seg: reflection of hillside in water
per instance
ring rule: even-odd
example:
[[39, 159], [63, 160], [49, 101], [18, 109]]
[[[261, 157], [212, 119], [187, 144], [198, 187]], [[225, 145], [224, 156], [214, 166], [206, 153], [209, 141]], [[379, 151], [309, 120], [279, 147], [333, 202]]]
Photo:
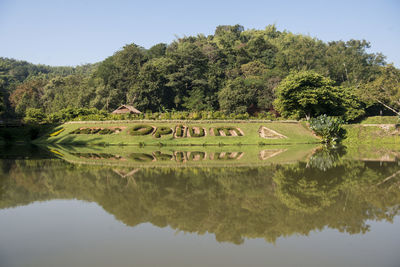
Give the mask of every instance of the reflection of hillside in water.
[[169, 226], [178, 230], [202, 234], [206, 232], [214, 233], [217, 240], [241, 244], [245, 238], [263, 238], [269, 242], [274, 242], [277, 238], [297, 234], [307, 235], [311, 231], [320, 230], [326, 227], [353, 234], [368, 232], [367, 220], [391, 220], [399, 214], [400, 202], [399, 176], [400, 168], [397, 162], [385, 162], [363, 161], [343, 159], [344, 152], [320, 150], [307, 160], [291, 164], [271, 164], [259, 167], [232, 167], [212, 168], [204, 167], [182, 168], [132, 168], [83, 165], [73, 165], [57, 159], [35, 160], [1, 160], [0, 208], [7, 208], [38, 201], [56, 199], [77, 199], [96, 202], [117, 219], [130, 226], [135, 226], [141, 223], [149, 222], [160, 227]]
[[134, 167], [160, 167], [191, 166], [223, 167], [226, 166], [252, 166], [264, 165], [272, 163], [282, 163], [295, 162], [299, 160], [304, 160], [312, 154], [316, 147], [315, 145], [303, 145], [301, 146], [277, 146], [265, 148], [255, 146], [189, 147], [147, 147], [143, 148], [139, 147], [87, 147], [78, 149], [74, 147], [67, 147], [59, 146], [51, 148], [52, 153], [56, 156], [72, 163], [77, 163], [97, 165], [125, 166]]

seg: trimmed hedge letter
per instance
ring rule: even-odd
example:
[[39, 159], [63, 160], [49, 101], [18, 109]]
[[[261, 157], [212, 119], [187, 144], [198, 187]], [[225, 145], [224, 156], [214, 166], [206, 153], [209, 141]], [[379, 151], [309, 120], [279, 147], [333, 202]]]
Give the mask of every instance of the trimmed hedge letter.
[[200, 127], [194, 127], [190, 126], [189, 129], [190, 138], [191, 137], [203, 137], [205, 136], [205, 132], [204, 128]]
[[155, 138], [159, 138], [163, 135], [167, 135], [172, 133], [173, 132], [171, 128], [165, 127], [158, 127], [155, 132], [154, 135]]
[[142, 136], [151, 134], [153, 131], [153, 127], [149, 125], [137, 125], [133, 127], [132, 127], [130, 131], [129, 131], [131, 135], [136, 136]]

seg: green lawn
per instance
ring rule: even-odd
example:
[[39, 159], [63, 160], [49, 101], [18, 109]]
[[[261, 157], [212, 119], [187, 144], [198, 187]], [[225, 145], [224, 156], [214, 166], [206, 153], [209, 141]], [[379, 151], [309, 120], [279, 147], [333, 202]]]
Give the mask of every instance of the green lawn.
[[398, 116], [372, 116], [366, 118], [361, 121], [361, 124], [396, 124], [400, 123], [400, 120]]
[[[257, 122], [227, 123], [208, 123], [204, 121], [193, 123], [180, 123], [186, 126], [192, 126], [205, 128], [207, 136], [203, 137], [194, 137], [174, 138], [172, 134], [164, 135], [157, 139], [153, 135], [139, 136], [133, 136], [129, 134], [129, 129], [138, 124], [147, 124], [156, 127], [168, 127], [174, 129], [179, 123], [173, 122], [168, 123], [155, 121], [142, 123], [144, 122], [136, 122], [100, 123], [67, 123], [53, 129], [46, 135], [35, 141], [35, 143], [81, 144], [134, 145], [232, 145], [247, 145], [272, 144], [299, 144], [316, 143], [320, 142], [319, 138], [315, 137], [309, 129], [301, 123], [293, 122], [267, 122], [263, 123]], [[117, 127], [122, 128], [122, 132], [104, 135], [96, 134], [71, 134], [72, 131], [83, 127], [90, 128], [99, 127], [97, 128]], [[211, 136], [210, 132], [210, 128], [216, 128], [219, 127], [234, 127], [238, 128], [243, 132], [244, 136]], [[267, 139], [260, 137], [258, 132], [261, 126], [263, 126], [287, 137], [279, 139]], [[61, 129], [61, 128], [65, 129], [59, 135], [51, 137], [48, 135]]]
[[346, 131], [346, 139], [343, 140], [343, 145], [349, 146], [362, 144], [375, 146], [376, 148], [389, 147], [387, 148], [393, 147], [400, 144], [400, 129], [394, 125], [383, 125], [369, 126], [365, 126], [361, 124], [353, 124], [351, 125], [345, 125], [344, 127]]

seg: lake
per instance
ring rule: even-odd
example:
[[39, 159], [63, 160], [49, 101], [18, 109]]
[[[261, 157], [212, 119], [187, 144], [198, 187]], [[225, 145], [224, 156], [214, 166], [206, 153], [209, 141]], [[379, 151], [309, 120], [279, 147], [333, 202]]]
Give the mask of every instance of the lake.
[[267, 266], [400, 266], [400, 151], [367, 147], [325, 149], [311, 145], [290, 146], [138, 147], [126, 146], [94, 147], [61, 147], [10, 146], [0, 148], [0, 266]]

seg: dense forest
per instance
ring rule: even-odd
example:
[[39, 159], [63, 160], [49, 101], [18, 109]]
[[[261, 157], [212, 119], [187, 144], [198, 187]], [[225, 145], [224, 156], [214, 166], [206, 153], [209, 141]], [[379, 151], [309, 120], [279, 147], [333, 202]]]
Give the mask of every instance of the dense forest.
[[[269, 112], [287, 117], [298, 118], [326, 113], [330, 115], [343, 116], [348, 120], [354, 120], [366, 115], [374, 115], [391, 111], [384, 106], [400, 109], [400, 70], [385, 62], [385, 57], [379, 53], [368, 53], [369, 43], [364, 40], [334, 41], [327, 43], [312, 37], [287, 31], [280, 31], [272, 24], [262, 30], [246, 29], [241, 25], [227, 26], [217, 26], [214, 35], [199, 35], [179, 38], [169, 44], [160, 43], [146, 49], [135, 44], [128, 44], [111, 56], [99, 63], [73, 67], [52, 67], [4, 58], [0, 58], [0, 115], [4, 118], [23, 117], [28, 109], [34, 108], [41, 109], [46, 114], [54, 113], [66, 108], [96, 108], [100, 110], [110, 111], [122, 104], [130, 104], [142, 111], [162, 112], [171, 111], [220, 111], [224, 113], [246, 113]], [[296, 88], [296, 83], [304, 88], [313, 89], [296, 96], [290, 93]], [[287, 102], [289, 98], [296, 101]], [[303, 110], [295, 110], [296, 106]]]

